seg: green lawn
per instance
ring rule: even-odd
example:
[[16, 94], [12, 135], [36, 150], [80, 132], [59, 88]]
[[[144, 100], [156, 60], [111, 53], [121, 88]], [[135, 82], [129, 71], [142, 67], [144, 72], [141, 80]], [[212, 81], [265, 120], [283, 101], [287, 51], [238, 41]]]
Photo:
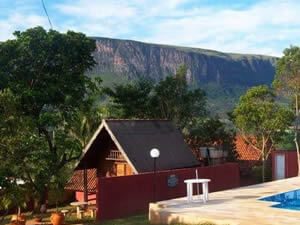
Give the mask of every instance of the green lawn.
[[98, 222], [94, 222], [93, 225], [99, 225], [97, 224], [106, 225], [115, 225], [119, 224], [126, 225], [146, 225], [150, 224], [146, 215], [137, 215], [139, 216], [135, 216], [121, 219], [112, 220], [100, 223]]
[[[72, 216], [67, 216], [65, 219], [65, 224], [68, 225], [76, 224], [93, 225], [150, 225], [147, 215], [138, 215], [130, 217], [119, 219], [111, 220], [103, 222], [98, 222], [93, 219], [89, 218], [91, 217], [86, 217], [82, 219], [81, 220], [77, 219], [75, 214], [72, 214]], [[43, 221], [50, 221], [50, 218], [51, 212], [56, 211], [53, 209], [49, 209], [47, 214], [43, 214], [39, 215], [43, 218]], [[27, 221], [32, 219], [34, 217], [29, 213], [25, 213]], [[5, 222], [0, 224], [8, 224], [10, 220], [11, 216], [12, 215], [10, 215], [6, 217]], [[215, 225], [212, 223], [204, 223], [202, 224], [198, 224], [201, 225]], [[59, 208], [59, 212], [62, 209], [70, 209], [70, 207], [66, 207], [62, 208]], [[175, 224], [178, 225], [184, 225], [182, 224]]]
[[[90, 218], [83, 220], [77, 220], [76, 217], [70, 218], [70, 217], [66, 219], [66, 224], [77, 224], [82, 223], [86, 225], [150, 225], [149, 221], [148, 220], [148, 215], [143, 215], [138, 215], [124, 218], [120, 219], [111, 220], [103, 222], [99, 222], [89, 219]], [[201, 225], [215, 225], [212, 223], [204, 223], [202, 224], [198, 224]], [[184, 225], [182, 224], [175, 224], [178, 225]]]
[[[98, 222], [88, 223], [88, 225], [150, 225], [147, 215], [136, 215], [138, 216], [134, 216], [126, 218], [113, 220], [108, 221], [100, 223]], [[198, 224], [201, 225], [215, 225], [212, 223], [201, 223], [203, 224]], [[182, 224], [173, 224], [176, 225], [184, 225]]]

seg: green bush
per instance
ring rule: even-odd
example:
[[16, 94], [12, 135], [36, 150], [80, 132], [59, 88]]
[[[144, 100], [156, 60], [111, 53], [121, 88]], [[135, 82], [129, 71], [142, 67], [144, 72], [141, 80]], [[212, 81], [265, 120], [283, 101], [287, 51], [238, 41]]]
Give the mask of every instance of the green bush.
[[[256, 181], [260, 183], [261, 181], [262, 183], [262, 165], [257, 165], [259, 166], [253, 166], [252, 169], [252, 175], [256, 180]], [[272, 179], [272, 169], [270, 165], [266, 165], [265, 172], [265, 179], [266, 183], [267, 181], [271, 181]]]
[[287, 132], [286, 131], [279, 143], [276, 144], [276, 149], [285, 150], [295, 150], [296, 148], [294, 141], [294, 133], [290, 131]]

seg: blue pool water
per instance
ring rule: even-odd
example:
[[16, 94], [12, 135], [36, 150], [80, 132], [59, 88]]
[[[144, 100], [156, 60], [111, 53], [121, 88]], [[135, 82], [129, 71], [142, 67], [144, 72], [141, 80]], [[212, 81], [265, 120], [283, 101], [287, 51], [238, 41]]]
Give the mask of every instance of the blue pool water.
[[298, 190], [288, 191], [290, 192], [281, 193], [276, 195], [265, 197], [258, 200], [267, 201], [275, 202], [275, 204], [271, 207], [279, 208], [295, 210], [300, 210], [300, 189], [296, 189]]

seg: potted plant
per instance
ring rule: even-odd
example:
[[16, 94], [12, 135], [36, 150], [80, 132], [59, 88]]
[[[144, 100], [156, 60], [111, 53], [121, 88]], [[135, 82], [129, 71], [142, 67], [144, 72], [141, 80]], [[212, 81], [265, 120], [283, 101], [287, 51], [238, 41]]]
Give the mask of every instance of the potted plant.
[[21, 207], [25, 207], [27, 198], [26, 197], [26, 185], [23, 180], [19, 179], [18, 178], [14, 176], [13, 170], [8, 166], [1, 164], [0, 167], [0, 210], [5, 212], [0, 218], [0, 222], [4, 222], [4, 216], [8, 214], [8, 212], [12, 209], [17, 209], [17, 214], [12, 216], [12, 223], [17, 224], [23, 224], [25, 225], [26, 220], [24, 215], [21, 214]]
[[10, 187], [6, 189], [5, 193], [4, 198], [6, 198], [9, 203], [10, 201], [10, 206], [8, 207], [16, 207], [17, 209], [17, 213], [14, 215], [12, 215], [11, 222], [11, 224], [18, 225], [25, 225], [26, 223], [26, 216], [21, 213], [21, 209], [26, 207], [28, 200], [27, 196], [27, 192], [25, 184], [22, 182], [15, 182], [17, 183], [11, 185]]
[[54, 181], [53, 184], [53, 188], [55, 191], [55, 197], [56, 211], [51, 214], [50, 220], [53, 225], [60, 225], [64, 223], [64, 214], [58, 211], [58, 204], [59, 200], [63, 198], [64, 192], [64, 183], [62, 178], [57, 177]]
[[61, 212], [55, 211], [57, 212], [53, 212], [51, 215], [50, 220], [53, 225], [60, 225], [64, 223], [64, 216]]

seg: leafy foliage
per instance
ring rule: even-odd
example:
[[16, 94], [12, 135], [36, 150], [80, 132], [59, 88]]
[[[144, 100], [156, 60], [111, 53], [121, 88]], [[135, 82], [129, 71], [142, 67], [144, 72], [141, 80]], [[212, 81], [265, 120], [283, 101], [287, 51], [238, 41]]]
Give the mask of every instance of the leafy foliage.
[[[264, 163], [273, 148], [273, 145], [281, 139], [283, 134], [292, 122], [294, 118], [293, 113], [289, 110], [275, 102], [275, 96], [272, 90], [271, 90], [266, 86], [258, 86], [250, 89], [240, 99], [239, 103], [234, 110], [233, 115], [233, 119], [236, 126], [242, 135], [245, 141], [260, 152], [262, 161]], [[263, 171], [263, 181], [264, 179], [264, 169]]]
[[[295, 116], [295, 122], [293, 127], [294, 135], [294, 140], [295, 146], [297, 150], [297, 156], [298, 168], [300, 168], [300, 158], [299, 135], [299, 109], [300, 87], [300, 48], [295, 46], [291, 46], [291, 47], [284, 50], [284, 56], [278, 60], [275, 79], [273, 85], [279, 93], [287, 97], [292, 102], [291, 106], [293, 107]], [[298, 175], [300, 175], [300, 170], [298, 170]]]
[[235, 133], [234, 129], [228, 128], [228, 126], [218, 118], [205, 118], [207, 119], [193, 121], [189, 128], [185, 132], [187, 143], [191, 146], [197, 156], [197, 149], [199, 149], [199, 146], [213, 146], [217, 149], [227, 151], [228, 153], [228, 161], [234, 161], [238, 156], [235, 146]]
[[17, 109], [18, 107], [18, 101], [9, 90], [0, 91], [0, 162], [0, 190], [1, 194], [0, 203], [0, 209], [7, 210], [13, 207], [25, 207], [28, 196], [28, 192], [31, 190], [25, 185], [19, 185], [18, 182], [22, 180], [25, 174], [28, 170], [28, 167], [22, 167], [28, 162], [25, 160], [30, 154], [34, 154], [36, 150], [34, 147], [31, 152], [27, 150], [31, 147], [37, 146], [41, 143], [40, 140], [29, 132], [32, 128], [32, 124], [29, 118], [25, 118], [20, 115]]
[[88, 38], [83, 34], [69, 31], [65, 35], [53, 30], [47, 31], [40, 27], [36, 27], [22, 32], [14, 32], [15, 39], [0, 43], [0, 78], [1, 82], [0, 117], [1, 130], [0, 143], [2, 149], [0, 153], [0, 159], [6, 159], [8, 166], [12, 165], [12, 176], [21, 177], [25, 182], [40, 199], [40, 203], [44, 202], [47, 186], [52, 182], [56, 181], [59, 174], [66, 166], [78, 159], [81, 154], [82, 144], [81, 140], [72, 133], [77, 125], [75, 121], [79, 119], [81, 110], [87, 111], [93, 107], [93, 101], [89, 98], [99, 91], [100, 81], [88, 78], [84, 73], [95, 63], [91, 54], [95, 47], [94, 41]]
[[293, 130], [289, 130], [285, 132], [281, 139], [276, 145], [276, 149], [287, 150], [295, 150], [296, 146], [295, 148], [294, 137], [294, 133], [291, 131]]
[[107, 88], [103, 91], [110, 97], [112, 102], [111, 109], [114, 113], [114, 117], [127, 118], [138, 118], [142, 119], [151, 117], [152, 113], [151, 101], [154, 85], [152, 81], [142, 79], [135, 82], [126, 84], [117, 85], [113, 88]]
[[277, 63], [275, 79], [274, 80], [273, 85], [276, 89], [285, 94], [289, 96], [293, 96], [295, 94], [299, 94], [300, 92], [300, 48], [296, 46], [292, 46], [289, 48], [285, 49], [283, 53], [284, 55], [283, 57], [279, 59]]
[[204, 91], [200, 89], [195, 89], [193, 90], [189, 89], [185, 76], [187, 72], [187, 68], [183, 65], [178, 68], [177, 72], [174, 78], [170, 76], [159, 82], [155, 89], [155, 93], [154, 97], [152, 101], [157, 102], [157, 115], [161, 118], [173, 120], [175, 124], [182, 129], [194, 118], [197, 118], [206, 116], [206, 99]]
[[113, 103], [113, 107], [112, 109], [115, 113], [115, 117], [128, 118], [145, 118], [168, 119], [172, 120], [177, 126], [181, 128], [185, 127], [192, 118], [202, 117], [206, 115], [206, 111], [205, 107], [206, 101], [204, 92], [200, 89], [190, 90], [185, 79], [186, 70], [186, 66], [180, 66], [174, 77], [169, 76], [155, 85], [152, 81], [144, 80], [140, 80], [134, 83], [117, 85], [113, 88], [108, 88], [105, 90], [106, 94], [110, 97]]
[[90, 53], [94, 50], [95, 46], [94, 42], [80, 33], [70, 32], [63, 34], [53, 30], [47, 31], [40, 27], [37, 27], [23, 32], [14, 32], [16, 39], [1, 43], [0, 48], [0, 55], [2, 56], [0, 60], [1, 78], [7, 81], [5, 87], [9, 87], [13, 92], [18, 94], [24, 111], [29, 114], [38, 117], [47, 106], [51, 106], [64, 111], [67, 113], [74, 107], [79, 105], [84, 99], [88, 91], [87, 85], [93, 85], [84, 74], [85, 70], [95, 64]]

